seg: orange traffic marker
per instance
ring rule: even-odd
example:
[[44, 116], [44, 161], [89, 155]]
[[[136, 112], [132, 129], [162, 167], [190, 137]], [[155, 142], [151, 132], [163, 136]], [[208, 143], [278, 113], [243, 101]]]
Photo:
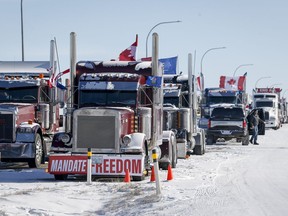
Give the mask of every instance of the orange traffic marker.
[[150, 182], [154, 182], [155, 180], [155, 175], [154, 166], [152, 166], [151, 171], [151, 173]]
[[167, 180], [168, 181], [173, 179], [172, 169], [170, 163], [168, 166]]
[[125, 175], [124, 182], [128, 182], [127, 183], [131, 181], [130, 176], [129, 170], [127, 168], [125, 171]]

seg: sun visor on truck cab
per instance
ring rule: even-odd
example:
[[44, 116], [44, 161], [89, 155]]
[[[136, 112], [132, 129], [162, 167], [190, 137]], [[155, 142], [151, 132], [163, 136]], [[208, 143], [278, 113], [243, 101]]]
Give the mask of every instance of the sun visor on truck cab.
[[13, 76], [38, 76], [43, 73], [44, 77], [49, 77], [50, 75], [50, 61], [0, 61], [0, 75]]

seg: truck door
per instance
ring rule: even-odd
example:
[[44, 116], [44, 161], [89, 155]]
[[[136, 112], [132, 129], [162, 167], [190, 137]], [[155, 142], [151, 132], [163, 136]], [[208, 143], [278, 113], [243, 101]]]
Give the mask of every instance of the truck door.
[[265, 135], [265, 114], [263, 109], [259, 108], [251, 110], [247, 117], [247, 121], [249, 130], [249, 135], [252, 135], [253, 134], [251, 126], [252, 126], [251, 123], [252, 116], [253, 116], [255, 111], [258, 110], [258, 113], [259, 117], [262, 121], [259, 122], [258, 129], [258, 135]]

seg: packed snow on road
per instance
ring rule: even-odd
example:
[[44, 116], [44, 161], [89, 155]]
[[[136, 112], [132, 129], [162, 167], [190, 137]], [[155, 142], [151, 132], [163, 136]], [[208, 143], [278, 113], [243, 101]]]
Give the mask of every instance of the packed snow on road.
[[266, 135], [258, 138], [260, 146], [252, 145], [244, 146], [236, 142], [219, 143], [206, 147], [206, 153], [201, 156], [192, 155], [191, 158], [178, 160], [177, 168], [172, 170], [173, 180], [167, 180], [167, 171], [163, 170], [159, 171], [161, 194], [156, 196], [156, 182], [150, 182], [150, 176], [141, 182], [103, 181], [94, 181], [89, 185], [84, 179], [70, 178], [66, 181], [55, 181], [52, 175], [45, 173], [45, 169], [36, 169], [7, 167], [7, 164], [1, 163], [0, 178], [0, 215], [124, 215], [230, 215], [248, 215], [255, 216], [268, 215], [279, 216], [286, 215], [288, 210], [288, 156], [288, 145], [286, 137], [288, 133], [288, 124], [277, 130], [266, 130]]

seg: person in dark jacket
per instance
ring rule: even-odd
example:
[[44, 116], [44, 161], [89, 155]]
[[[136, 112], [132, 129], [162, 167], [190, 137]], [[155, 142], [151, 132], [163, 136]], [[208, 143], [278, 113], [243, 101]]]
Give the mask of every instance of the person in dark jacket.
[[250, 142], [251, 143], [255, 145], [259, 145], [258, 141], [257, 143], [258, 133], [258, 126], [260, 121], [264, 121], [260, 119], [258, 114], [258, 110], [255, 110], [254, 115], [252, 115], [251, 122], [251, 127], [253, 131], [253, 133], [251, 137]]

